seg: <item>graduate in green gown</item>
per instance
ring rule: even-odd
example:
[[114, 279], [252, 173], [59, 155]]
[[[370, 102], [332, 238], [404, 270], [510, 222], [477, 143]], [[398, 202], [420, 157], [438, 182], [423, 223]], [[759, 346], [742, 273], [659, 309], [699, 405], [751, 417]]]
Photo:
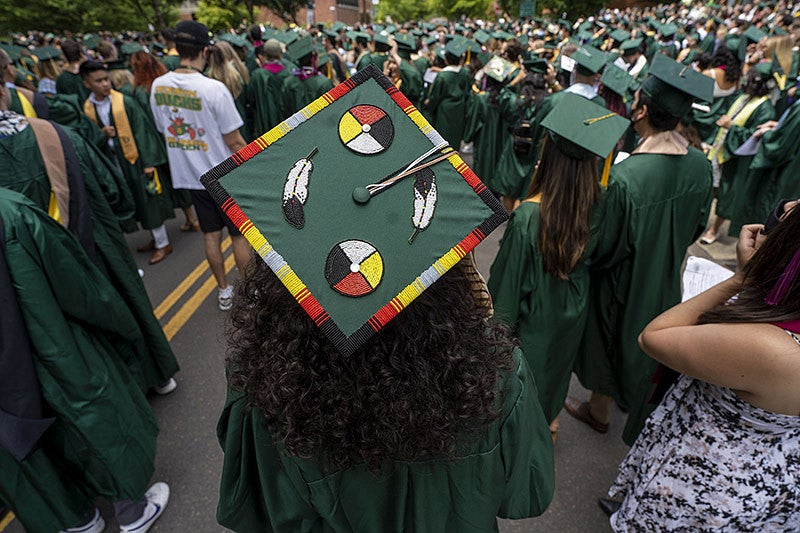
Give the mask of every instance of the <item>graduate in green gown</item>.
[[[134, 221], [134, 205], [127, 185], [112, 163], [71, 129], [52, 126], [50, 144], [43, 144], [47, 138], [35, 134], [34, 128], [18, 126], [0, 140], [3, 155], [0, 159], [0, 186], [12, 189], [25, 195], [41, 209], [51, 213], [77, 237], [102, 273], [121, 296], [135, 319], [144, 342], [135, 343], [133, 354], [126, 363], [142, 390], [156, 388], [156, 392], [167, 390], [159, 387], [168, 385], [179, 366], [158, 322], [153, 315], [152, 306], [120, 227]], [[7, 121], [18, 123], [23, 117], [9, 113]], [[46, 146], [56, 146], [57, 149], [42, 150]]]
[[597, 157], [605, 158], [614, 148], [619, 138], [628, 128], [629, 121], [577, 95], [567, 94], [541, 124], [547, 131], [542, 154], [526, 200], [515, 210], [505, 232], [500, 249], [492, 266], [489, 286], [495, 309], [495, 318], [509, 324], [521, 338], [523, 352], [536, 382], [540, 400], [555, 442], [558, 425], [557, 419], [567, 395], [573, 367], [588, 314], [589, 284], [589, 268], [584, 259], [593, 254], [598, 239], [599, 211], [601, 190], [597, 167]]
[[422, 74], [418, 71], [417, 67], [411, 60], [411, 54], [416, 51], [416, 42], [412, 35], [407, 33], [394, 35], [394, 44], [390, 50], [389, 59], [399, 66], [399, 76], [401, 81], [401, 85], [400, 89], [413, 104], [418, 107], [421, 105], [424, 91]]
[[[100, 127], [108, 141], [101, 148], [118, 167], [125, 178], [136, 206], [136, 220], [141, 227], [151, 231], [153, 244], [142, 247], [142, 251], [152, 250], [150, 264], [155, 264], [165, 259], [172, 250], [164, 223], [168, 218], [175, 218], [167, 187], [162, 186], [156, 167], [166, 163], [166, 150], [163, 140], [138, 102], [131, 97], [111, 89], [107, 72], [104, 65], [89, 60], [81, 65], [81, 74], [87, 87], [92, 90], [92, 94], [84, 103], [84, 110], [87, 116]], [[137, 231], [136, 225], [123, 228], [128, 232]]]
[[631, 445], [654, 406], [647, 404], [656, 365], [638, 346], [637, 337], [649, 320], [681, 300], [681, 268], [687, 248], [704, 228], [712, 195], [711, 167], [705, 155], [691, 146], [675, 129], [695, 99], [708, 100], [712, 98], [713, 80], [683, 66], [661, 54], [654, 59], [649, 77], [639, 89], [631, 113], [634, 127], [642, 140], [629, 158], [612, 167], [602, 217], [599, 244], [590, 258], [592, 271], [589, 319], [574, 370], [585, 387], [592, 391], [592, 400], [582, 403], [569, 397], [564, 405], [569, 413], [601, 432], [608, 431], [612, 398], [630, 412], [623, 440]]
[[[708, 155], [716, 179], [719, 179], [717, 194], [716, 214], [710, 226], [700, 238], [700, 244], [710, 244], [716, 241], [720, 229], [725, 220], [730, 220], [735, 210], [736, 199], [742, 189], [749, 168], [755, 154], [745, 155], [735, 154], [755, 132], [758, 126], [775, 118], [775, 111], [768, 97], [769, 90], [768, 83], [771, 78], [771, 63], [761, 63], [748, 72], [745, 77], [743, 93], [735, 100], [727, 112], [718, 121], [719, 128]], [[740, 228], [732, 228], [730, 235], [738, 235]]]
[[423, 103], [423, 109], [428, 120], [450, 145], [456, 149], [460, 149], [466, 123], [466, 116], [469, 100], [471, 96], [471, 79], [462, 72], [461, 57], [464, 51], [451, 41], [445, 48], [444, 58], [446, 65], [437, 75], [430, 88], [427, 98]]
[[770, 212], [781, 199], [792, 199], [800, 197], [800, 181], [798, 177], [800, 166], [800, 105], [796, 102], [783, 113], [778, 121], [768, 121], [760, 126], [754, 134], [762, 140], [754, 157], [741, 189], [737, 194], [731, 220], [731, 231], [738, 229], [743, 225], [765, 220]]
[[[507, 327], [491, 319], [490, 296], [468, 252], [508, 218], [501, 204], [376, 66], [372, 65], [350, 77], [348, 91], [331, 91], [327, 106], [310, 110], [306, 121], [238, 166], [226, 161], [201, 180], [219, 202], [229, 206], [257, 251], [234, 300], [228, 364], [229, 395], [217, 429], [225, 453], [217, 515], [220, 524], [237, 532], [359, 531], [472, 532], [497, 531], [497, 517], [520, 518], [542, 514], [553, 496], [553, 446], [530, 372]], [[249, 184], [255, 178], [262, 183], [255, 196]], [[403, 168], [393, 182], [379, 180]]]
[[246, 116], [253, 139], [264, 134], [282, 121], [285, 117], [283, 110], [283, 85], [286, 79], [292, 75], [290, 70], [282, 64], [282, 50], [279, 42], [275, 39], [269, 39], [258, 48], [257, 53], [262, 66], [252, 73], [246, 96]]
[[[157, 423], [145, 397], [126, 365], [137, 344], [144, 341], [129, 308], [73, 235], [19, 193], [0, 187], [0, 332], [0, 365], [4, 370], [1, 386], [3, 407], [0, 425], [3, 437], [0, 447], [0, 499], [10, 506], [26, 531], [54, 532], [86, 523], [87, 516], [102, 524], [95, 510], [95, 500], [99, 495], [113, 501], [142, 499], [154, 469]], [[4, 134], [16, 119], [0, 110]], [[26, 379], [21, 382], [9, 379], [18, 376]]]
[[83, 85], [82, 80], [78, 72], [79, 66], [84, 60], [83, 52], [80, 44], [73, 40], [66, 40], [61, 43], [61, 49], [67, 62], [61, 73], [56, 80], [56, 87], [59, 95], [73, 95], [77, 96], [79, 102], [83, 102], [89, 95], [90, 91]]
[[315, 60], [317, 55], [310, 37], [305, 37], [292, 43], [287, 49], [291, 55], [293, 61], [297, 62], [299, 68], [292, 72], [291, 76], [286, 77], [283, 83], [283, 109], [284, 117], [290, 116], [321, 96], [333, 87], [331, 80], [321, 74], [316, 67]]

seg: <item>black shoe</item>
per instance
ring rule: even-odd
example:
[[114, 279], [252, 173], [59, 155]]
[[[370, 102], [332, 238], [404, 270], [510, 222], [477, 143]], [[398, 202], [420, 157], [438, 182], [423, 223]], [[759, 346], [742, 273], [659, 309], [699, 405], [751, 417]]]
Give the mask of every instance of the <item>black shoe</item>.
[[613, 500], [601, 498], [598, 501], [599, 506], [604, 513], [609, 517], [614, 513], [621, 507], [621, 503]]

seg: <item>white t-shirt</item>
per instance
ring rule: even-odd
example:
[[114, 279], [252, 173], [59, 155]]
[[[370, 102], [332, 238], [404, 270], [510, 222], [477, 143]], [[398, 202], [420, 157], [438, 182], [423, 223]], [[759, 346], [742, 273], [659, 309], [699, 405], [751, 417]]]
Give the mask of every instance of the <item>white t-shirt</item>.
[[158, 131], [165, 135], [171, 175], [174, 188], [200, 190], [204, 189], [199, 179], [204, 173], [229, 157], [231, 153], [222, 137], [241, 127], [243, 123], [230, 92], [221, 82], [209, 78], [197, 72], [187, 73], [168, 72], [154, 81], [151, 89], [150, 103]]

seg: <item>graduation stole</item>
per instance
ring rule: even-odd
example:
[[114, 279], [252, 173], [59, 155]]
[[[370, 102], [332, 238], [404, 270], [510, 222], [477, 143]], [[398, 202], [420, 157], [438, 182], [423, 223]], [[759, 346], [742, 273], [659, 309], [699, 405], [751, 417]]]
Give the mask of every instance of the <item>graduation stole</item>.
[[32, 91], [19, 87], [15, 87], [17, 95], [20, 101], [21, 106], [23, 111], [23, 115], [28, 118], [37, 118], [38, 116], [32, 104], [34, 96]]
[[[124, 104], [124, 97], [122, 93], [112, 89], [109, 96], [111, 100], [111, 113], [116, 131], [125, 160], [132, 165], [138, 160], [139, 156], [138, 150], [127, 115]], [[84, 103], [84, 113], [99, 127], [103, 127], [99, 121], [94, 104], [88, 98]]]
[[65, 227], [69, 227], [69, 212], [70, 192], [67, 177], [66, 161], [62, 145], [54, 126], [50, 122], [36, 118], [32, 118], [27, 121], [34, 135], [45, 166], [46, 174], [50, 183], [51, 189], [48, 211], [49, 216]]
[[[739, 96], [728, 111], [731, 119], [732, 125], [743, 127], [752, 114], [764, 101], [768, 99], [768, 96], [762, 96], [757, 98], [753, 98], [748, 95], [744, 94]], [[711, 149], [708, 154], [708, 158], [711, 162], [716, 158], [718, 164], [722, 164], [731, 159], [731, 156], [727, 156], [723, 145], [730, 129], [720, 128], [719, 129]]]

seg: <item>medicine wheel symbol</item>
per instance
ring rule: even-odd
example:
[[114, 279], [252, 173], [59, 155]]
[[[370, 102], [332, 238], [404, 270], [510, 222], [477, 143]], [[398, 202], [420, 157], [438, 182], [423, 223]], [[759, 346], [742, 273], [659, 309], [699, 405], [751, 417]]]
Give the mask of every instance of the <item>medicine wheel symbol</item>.
[[366, 295], [374, 291], [381, 281], [384, 268], [382, 257], [375, 247], [365, 241], [357, 240], [346, 240], [333, 247], [329, 253], [326, 261], [325, 276], [331, 288], [346, 296], [357, 297]]
[[339, 124], [339, 135], [341, 140], [347, 148], [357, 153], [367, 155], [377, 154], [387, 149], [392, 143], [394, 132], [394, 128], [390, 117], [381, 109], [372, 105], [358, 105], [349, 109], [341, 118]]

